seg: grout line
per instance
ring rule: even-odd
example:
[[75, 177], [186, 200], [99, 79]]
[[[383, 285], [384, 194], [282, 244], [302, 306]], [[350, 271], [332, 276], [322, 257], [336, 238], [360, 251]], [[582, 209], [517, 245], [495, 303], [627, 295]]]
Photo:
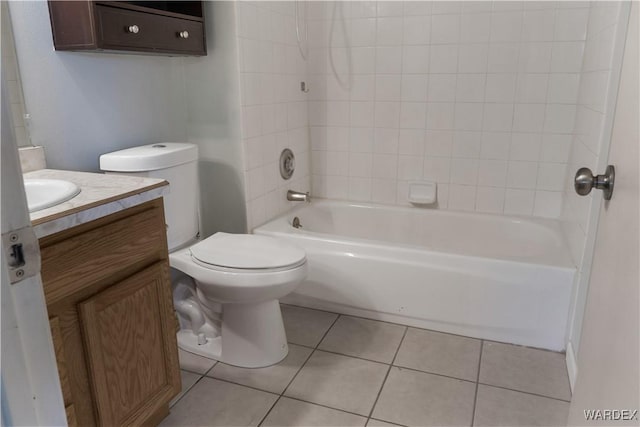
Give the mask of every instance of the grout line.
[[293, 345], [306, 348], [309, 349], [314, 350], [315, 348], [314, 346], [304, 345], [306, 344], [301, 344], [293, 342], [289, 342], [288, 340], [288, 345]]
[[334, 326], [341, 317], [343, 317], [343, 315], [338, 313], [333, 313], [336, 314], [337, 314], [337, 316], [334, 320], [331, 325], [325, 332], [314, 348], [314, 350], [317, 350], [319, 346], [325, 338], [329, 332]]
[[[493, 27], [493, 22], [494, 14], [490, 12], [488, 13], [489, 21], [489, 38], [486, 43], [487, 51], [487, 61], [482, 74], [484, 75], [484, 87], [482, 100], [484, 101], [482, 105], [482, 116], [479, 133], [479, 144], [480, 150], [477, 157], [478, 163], [478, 169], [476, 174], [475, 185], [476, 189], [474, 203], [474, 211], [478, 213], [478, 188], [481, 187], [479, 180], [482, 161], [488, 159], [482, 159], [481, 155], [485, 121], [487, 95], [489, 62], [491, 46], [491, 30]], [[498, 213], [503, 214], [504, 212], [504, 201], [506, 190], [501, 193], [503, 193], [502, 205]], [[461, 24], [460, 41], [462, 45], [462, 26]], [[461, 20], [465, 13], [461, 12]], [[517, 73], [516, 75], [516, 85], [517, 83]], [[505, 178], [505, 188], [506, 186], [506, 176]], [[515, 96], [515, 88], [514, 90], [514, 98]], [[472, 420], [472, 426], [473, 424], [473, 418]]]
[[[282, 390], [281, 396], [284, 395], [287, 390], [301, 371], [316, 351], [319, 345], [341, 316], [342, 315], [338, 315], [329, 328], [325, 332], [322, 337], [318, 342], [304, 362], [300, 367], [296, 373], [289, 382], [283, 391]], [[311, 347], [306, 347], [309, 348]]]
[[307, 363], [308, 361], [315, 352], [315, 350], [312, 350], [291, 379], [283, 390], [280, 394], [282, 397], [284, 394], [303, 368]]
[[502, 345], [506, 345], [515, 347], [522, 348], [550, 353], [566, 355], [566, 351], [558, 351], [542, 348], [523, 345], [519, 344], [515, 344], [504, 342], [497, 341], [489, 339], [483, 339], [484, 342]]
[[393, 367], [393, 363], [394, 364], [400, 349], [406, 336], [406, 335], [408, 332], [409, 327], [407, 326], [405, 329], [404, 333], [392, 360], [391, 364]]
[[368, 420], [367, 416], [365, 415], [337, 408], [314, 402], [313, 402], [296, 397], [288, 396], [283, 396], [281, 397], [285, 398], [298, 401], [329, 409], [356, 416], [367, 419]]
[[386, 374], [378, 392], [375, 399], [370, 411], [369, 410], [368, 418], [370, 419], [373, 413], [381, 394], [387, 379], [389, 375], [394, 363], [400, 348], [402, 345], [405, 337], [408, 331], [408, 327], [405, 327], [404, 333], [396, 350], [393, 358], [387, 370]]
[[[280, 394], [278, 398], [267, 412], [258, 425], [261, 426], [269, 415], [278, 402], [280, 401], [282, 397], [290, 397], [284, 395], [287, 390], [310, 359], [315, 352], [318, 346], [322, 341], [341, 316], [342, 315], [338, 314], [329, 328], [325, 332], [322, 337], [310, 353], [283, 390]], [[306, 348], [310, 348], [312, 347], [304, 346]], [[334, 407], [330, 409], [335, 409]]]
[[477, 384], [490, 387], [497, 388], [501, 389], [515, 392], [534, 396], [553, 400], [562, 402], [569, 403], [572, 401], [555, 397], [552, 397], [536, 393], [519, 390], [506, 387], [502, 386], [485, 383], [480, 382]]
[[[199, 377], [187, 390], [185, 390], [183, 394], [174, 402], [170, 405], [170, 409], [177, 405], [200, 381], [204, 378], [204, 374], [196, 374], [200, 376]], [[194, 372], [186, 371], [192, 373]]]
[[475, 425], [474, 424], [477, 404], [478, 389], [479, 387], [478, 383], [479, 383], [480, 372], [482, 360], [482, 356], [483, 350], [484, 340], [481, 341], [479, 356], [478, 366], [478, 370], [476, 378], [476, 384], [474, 398], [473, 408], [472, 413], [471, 426]]
[[[298, 369], [295, 374], [287, 384], [271, 407], [257, 425], [261, 426], [267, 418], [271, 412], [282, 398], [289, 387], [293, 382], [305, 366], [309, 360], [320, 344], [329, 331], [340, 317], [339, 314], [333, 321], [333, 323], [329, 326], [316, 345], [311, 351], [305, 360]], [[309, 348], [313, 347], [304, 346], [302, 347]]]
[[203, 378], [224, 382], [235, 385], [266, 393], [277, 396], [280, 396], [280, 394], [276, 392], [266, 390], [258, 388], [257, 387], [239, 383], [228, 379], [226, 379], [210, 377], [203, 376]]
[[203, 374], [201, 375], [206, 376], [214, 369], [215, 365], [216, 366], [220, 363], [222, 363], [223, 362], [215, 361], [215, 363]]
[[367, 421], [367, 426], [368, 424], [368, 422], [372, 420], [374, 421], [378, 421], [390, 424], [392, 424], [403, 427], [409, 427], [409, 426], [395, 422], [387, 421], [382, 419], [370, 417]]
[[477, 382], [473, 380], [464, 379], [434, 372], [421, 370], [404, 366], [394, 365], [391, 366], [394, 367], [415, 372], [447, 378], [459, 381], [462, 381], [471, 383], [475, 384]]
[[258, 427], [261, 427], [268, 416], [269, 416], [273, 409], [275, 407], [282, 397], [282, 395], [279, 395], [278, 397], [263, 417], [258, 424]]
[[339, 315], [339, 313], [332, 312], [327, 310], [312, 308], [304, 306], [297, 305], [293, 304], [285, 303], [280, 302], [280, 306], [285, 306], [299, 308], [327, 313], [330, 314], [334, 314]]
[[335, 351], [322, 349], [323, 348], [317, 348], [317, 351], [322, 352], [338, 355], [352, 358], [369, 362], [390, 366], [392, 362], [383, 362], [376, 360], [366, 358], [343, 353]]
[[[204, 373], [199, 372], [194, 370], [188, 369], [181, 366], [180, 365], [180, 370], [183, 371], [191, 373], [197, 375], [204, 375], [210, 371], [217, 363], [217, 361], [215, 361], [215, 362], [211, 367], [206, 369]], [[191, 353], [194, 354], [196, 353]], [[209, 359], [212, 360], [214, 359]]]

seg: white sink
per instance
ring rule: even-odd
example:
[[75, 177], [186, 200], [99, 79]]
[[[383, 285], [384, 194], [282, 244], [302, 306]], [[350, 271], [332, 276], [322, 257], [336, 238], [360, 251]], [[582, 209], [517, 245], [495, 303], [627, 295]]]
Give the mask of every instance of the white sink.
[[80, 193], [80, 188], [75, 184], [69, 181], [53, 179], [25, 179], [24, 182], [29, 212], [34, 212], [57, 205], [71, 199]]

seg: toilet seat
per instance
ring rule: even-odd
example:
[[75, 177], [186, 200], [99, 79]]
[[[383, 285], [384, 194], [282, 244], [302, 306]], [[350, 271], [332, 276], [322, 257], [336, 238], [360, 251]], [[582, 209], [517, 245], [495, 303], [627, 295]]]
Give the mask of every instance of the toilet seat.
[[[208, 258], [196, 249], [196, 255], [208, 259], [209, 263], [198, 260], [193, 253], [194, 247], [213, 239], [211, 245], [201, 245], [201, 249], [205, 247], [220, 249], [219, 241], [227, 242], [226, 238], [221, 240], [214, 239], [215, 235], [191, 247], [184, 248], [169, 254], [170, 265], [194, 279], [202, 292], [211, 300], [222, 303], [251, 303], [273, 299], [278, 299], [291, 292], [306, 277], [308, 266], [304, 251], [290, 258], [284, 258], [272, 262], [272, 265], [284, 264], [280, 267], [246, 269], [226, 267], [213, 264], [211, 262], [220, 262], [219, 258]], [[257, 252], [254, 247], [250, 252]], [[267, 237], [265, 236], [256, 236], [250, 235], [254, 237]], [[297, 252], [297, 247], [291, 245]]]
[[301, 248], [278, 239], [266, 236], [243, 234], [232, 234], [219, 232], [189, 248], [191, 258], [196, 264], [213, 270], [240, 273], [260, 273], [281, 271], [296, 268], [306, 262], [306, 254]]

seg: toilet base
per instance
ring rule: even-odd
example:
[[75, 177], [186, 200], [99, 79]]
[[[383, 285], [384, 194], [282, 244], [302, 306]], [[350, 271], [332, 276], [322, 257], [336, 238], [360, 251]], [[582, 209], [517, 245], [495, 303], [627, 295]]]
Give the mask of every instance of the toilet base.
[[288, 347], [278, 299], [256, 303], [245, 304], [222, 304], [222, 327], [221, 336], [214, 338], [207, 338], [206, 343], [198, 344], [198, 336], [190, 330], [180, 330], [177, 335], [178, 345], [183, 350], [239, 367], [250, 368], [257, 368], [269, 366], [278, 363], [288, 355]]

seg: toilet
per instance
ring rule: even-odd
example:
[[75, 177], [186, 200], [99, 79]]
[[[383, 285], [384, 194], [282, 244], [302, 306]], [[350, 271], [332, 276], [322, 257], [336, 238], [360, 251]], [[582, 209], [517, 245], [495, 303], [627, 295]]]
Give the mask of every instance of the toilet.
[[239, 367], [254, 368], [269, 366], [278, 363], [288, 354], [287, 341], [278, 300], [296, 289], [307, 276], [307, 263], [305, 251], [287, 242], [270, 237], [247, 234], [232, 234], [219, 232], [203, 240], [199, 240], [199, 192], [197, 168], [198, 152], [196, 145], [187, 143], [162, 143], [142, 146], [100, 155], [100, 167], [104, 172], [165, 179], [170, 183], [169, 194], [164, 196], [164, 203], [172, 281], [174, 304], [180, 323], [180, 330], [177, 335], [178, 346], [183, 350]]

